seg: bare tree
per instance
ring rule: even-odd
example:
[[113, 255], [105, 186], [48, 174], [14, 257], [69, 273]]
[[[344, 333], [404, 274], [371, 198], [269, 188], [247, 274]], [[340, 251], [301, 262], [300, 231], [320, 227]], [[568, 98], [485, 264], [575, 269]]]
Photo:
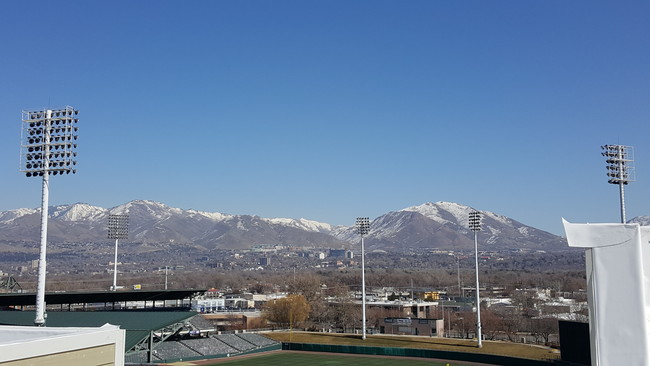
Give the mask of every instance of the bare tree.
[[489, 340], [495, 340], [497, 335], [503, 327], [503, 322], [502, 318], [492, 311], [483, 307], [481, 310], [481, 320], [483, 335]]
[[308, 302], [311, 302], [321, 297], [322, 293], [321, 292], [322, 278], [318, 274], [310, 273], [299, 273], [298, 275], [288, 281], [288, 291], [293, 294], [298, 294], [303, 295]]
[[531, 333], [536, 339], [539, 344], [539, 339], [543, 340], [544, 344], [548, 344], [550, 343], [549, 339], [551, 335], [559, 333], [559, 326], [557, 318], [540, 318], [538, 319], [531, 319], [530, 325], [530, 329]]
[[513, 311], [501, 314], [502, 318], [501, 319], [502, 329], [504, 333], [508, 338], [509, 341], [513, 342], [517, 341], [516, 334], [521, 331], [524, 327], [525, 319], [519, 312]]
[[330, 324], [335, 328], [344, 330], [361, 328], [361, 308], [350, 301], [343, 301], [341, 302], [328, 304], [330, 307], [328, 312]]
[[449, 320], [452, 322], [452, 327], [464, 338], [469, 339], [471, 334], [476, 331], [476, 314], [471, 311], [463, 311], [452, 315], [452, 319]]

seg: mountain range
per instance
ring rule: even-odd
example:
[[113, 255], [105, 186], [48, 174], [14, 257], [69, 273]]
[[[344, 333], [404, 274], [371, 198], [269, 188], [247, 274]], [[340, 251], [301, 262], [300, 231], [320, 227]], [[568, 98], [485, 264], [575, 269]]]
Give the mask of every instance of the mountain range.
[[[108, 242], [107, 236], [108, 214], [129, 214], [129, 238], [122, 241], [154, 245], [158, 243], [191, 245], [211, 249], [242, 249], [261, 244], [329, 248], [351, 247], [360, 241], [355, 227], [339, 226], [303, 219], [267, 218], [251, 215], [235, 215], [174, 208], [158, 202], [142, 200], [137, 200], [109, 209], [82, 203], [49, 207], [48, 242], [59, 243], [79, 243]], [[468, 229], [468, 217], [471, 207], [451, 202], [426, 203], [389, 212], [372, 220], [369, 233], [364, 237], [367, 250], [397, 251], [409, 248], [431, 248], [446, 250], [473, 250], [473, 232]], [[568, 248], [564, 238], [523, 224], [515, 220], [492, 212], [482, 211], [482, 229], [478, 235], [482, 250], [564, 250]], [[29, 244], [39, 242], [40, 209], [23, 209], [0, 212], [0, 244]]]

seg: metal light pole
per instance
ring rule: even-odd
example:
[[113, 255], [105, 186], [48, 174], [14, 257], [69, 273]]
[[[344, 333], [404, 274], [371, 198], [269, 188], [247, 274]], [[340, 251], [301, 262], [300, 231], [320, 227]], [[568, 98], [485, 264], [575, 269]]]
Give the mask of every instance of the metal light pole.
[[39, 258], [35, 326], [45, 326], [45, 293], [46, 259], [48, 212], [49, 192], [49, 175], [76, 173], [76, 145], [78, 127], [76, 127], [78, 110], [68, 106], [57, 109], [23, 110], [22, 115], [20, 170], [28, 177], [42, 177], [41, 223], [40, 238], [40, 251]]
[[108, 221], [108, 239], [115, 239], [115, 246], [114, 271], [113, 284], [110, 291], [117, 291], [117, 275], [118, 249], [118, 245], [119, 239], [128, 239], [128, 230], [129, 214], [109, 214]]
[[626, 223], [624, 189], [624, 185], [627, 185], [629, 182], [634, 181], [634, 168], [633, 164], [634, 160], [633, 155], [633, 147], [621, 145], [605, 145], [600, 147], [604, 151], [600, 154], [606, 158], [607, 168], [608, 172], [606, 176], [610, 177], [607, 183], [619, 185], [620, 203], [621, 219], [621, 223]]
[[470, 230], [474, 232], [475, 256], [475, 265], [476, 287], [476, 297], [477, 319], [476, 329], [477, 337], [477, 347], [480, 348], [482, 347], [482, 338], [481, 329], [480, 308], [479, 283], [478, 260], [478, 246], [477, 235], [481, 228], [481, 216], [480, 212], [476, 211], [469, 212], [469, 226]]
[[458, 289], [458, 296], [460, 297], [464, 297], [464, 294], [462, 293], [462, 289], [460, 273], [460, 256], [458, 255], [456, 255], [457, 263], [457, 271]]
[[164, 289], [167, 290], [168, 290], [168, 266], [165, 266], [165, 282]]
[[356, 219], [356, 228], [357, 232], [361, 237], [362, 264], [362, 339], [365, 340], [366, 338], [366, 300], [365, 277], [365, 256], [364, 239], [364, 235], [368, 234], [370, 225], [368, 217], [360, 217]]

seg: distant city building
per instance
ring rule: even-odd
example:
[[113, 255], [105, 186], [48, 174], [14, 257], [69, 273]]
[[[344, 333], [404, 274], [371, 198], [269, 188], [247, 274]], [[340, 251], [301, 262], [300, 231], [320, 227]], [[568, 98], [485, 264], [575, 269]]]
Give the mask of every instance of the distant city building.
[[424, 298], [429, 301], [436, 301], [440, 300], [440, 292], [438, 291], [432, 291], [428, 292], [424, 292]]
[[366, 304], [370, 310], [374, 308], [389, 311], [393, 311], [401, 314], [405, 317], [422, 318], [430, 318], [438, 312], [438, 302], [407, 301], [372, 301]]
[[266, 266], [270, 265], [271, 261], [272, 260], [268, 257], [262, 257], [260, 258], [259, 259], [259, 265], [262, 266]]
[[191, 309], [195, 311], [203, 313], [207, 313], [220, 311], [225, 309], [226, 304], [225, 303], [225, 298], [208, 298], [204, 299], [200, 299], [192, 300]]
[[277, 252], [277, 250], [282, 248], [282, 246], [277, 246], [273, 244], [258, 244], [256, 245], [252, 245], [251, 247], [251, 251], [256, 252], [273, 252], [273, 253]]
[[329, 254], [330, 257], [345, 257], [345, 250], [343, 249], [330, 249]]
[[379, 329], [380, 333], [385, 334], [409, 335], [432, 336], [436, 336], [440, 337], [444, 336], [444, 320], [440, 319], [420, 318], [395, 318], [391, 317], [382, 319], [379, 324]]
[[330, 249], [329, 257], [343, 258], [352, 259], [354, 256], [353, 252], [349, 250], [343, 249]]

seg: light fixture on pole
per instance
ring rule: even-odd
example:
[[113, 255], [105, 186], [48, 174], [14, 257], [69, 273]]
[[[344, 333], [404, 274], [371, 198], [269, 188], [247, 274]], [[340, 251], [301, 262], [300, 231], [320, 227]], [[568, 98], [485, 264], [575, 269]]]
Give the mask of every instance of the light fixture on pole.
[[621, 223], [626, 223], [624, 190], [624, 185], [627, 185], [629, 182], [634, 181], [634, 168], [633, 164], [634, 160], [633, 153], [633, 147], [621, 145], [605, 145], [601, 146], [602, 151], [602, 156], [606, 157], [606, 169], [608, 170], [607, 175], [610, 178], [607, 183], [619, 185], [621, 219]]
[[362, 339], [366, 340], [366, 300], [365, 277], [365, 256], [364, 239], [364, 235], [368, 234], [370, 229], [370, 223], [368, 217], [360, 217], [356, 219], [356, 227], [357, 233], [361, 236], [362, 268]]
[[119, 239], [128, 239], [128, 231], [129, 218], [128, 214], [109, 214], [108, 221], [108, 239], [115, 239], [115, 247], [114, 270], [113, 284], [110, 291], [117, 291], [117, 281], [118, 245]]
[[72, 107], [67, 106], [59, 109], [23, 110], [22, 115], [20, 170], [28, 177], [42, 177], [41, 223], [40, 236], [40, 252], [39, 256], [35, 325], [40, 326], [45, 326], [45, 287], [48, 212], [49, 192], [49, 176], [76, 173], [76, 168], [78, 120], [76, 116], [79, 112]]
[[480, 314], [479, 277], [478, 264], [478, 244], [477, 235], [481, 228], [481, 216], [480, 212], [476, 211], [471, 211], [469, 214], [469, 226], [470, 230], [474, 232], [475, 256], [476, 297], [476, 307], [477, 321], [476, 325], [477, 341], [477, 347], [481, 348], [482, 346], [481, 321]]

